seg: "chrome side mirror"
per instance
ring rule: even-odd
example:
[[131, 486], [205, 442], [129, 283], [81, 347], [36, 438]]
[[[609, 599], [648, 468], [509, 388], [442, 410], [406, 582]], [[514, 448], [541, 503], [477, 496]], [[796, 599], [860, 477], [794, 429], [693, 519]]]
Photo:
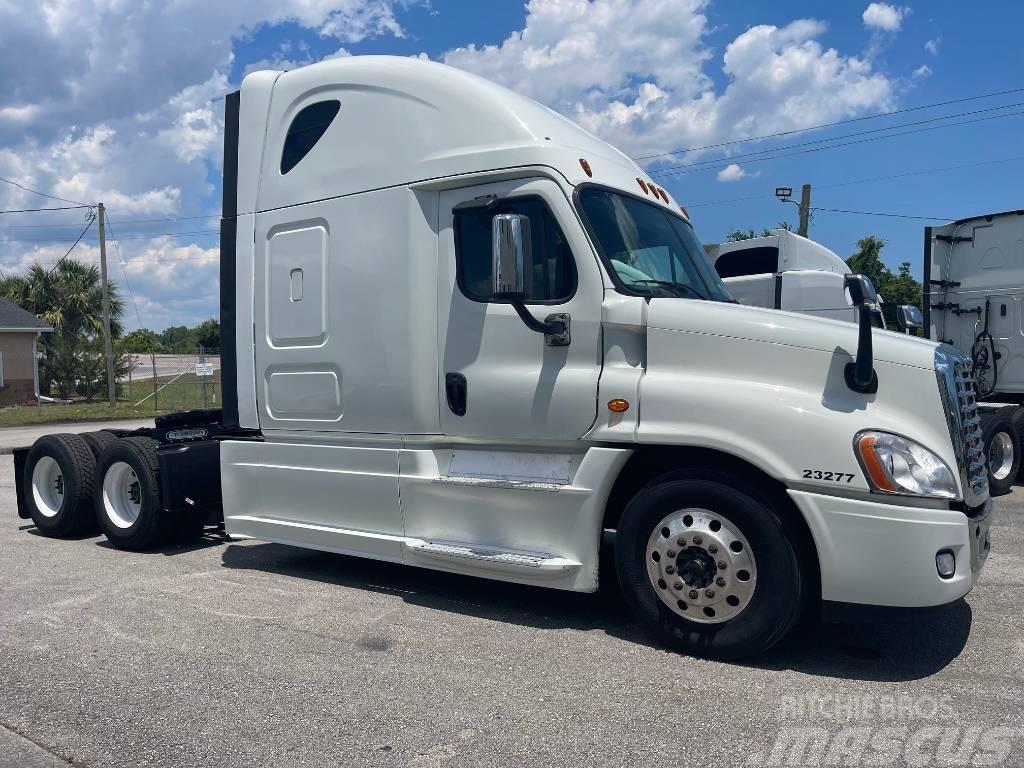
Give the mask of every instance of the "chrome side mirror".
[[506, 213], [495, 215], [492, 220], [492, 293], [495, 300], [506, 302], [515, 302], [524, 300], [524, 275], [528, 266], [531, 262], [531, 244], [530, 219], [525, 215]]
[[913, 305], [900, 305], [897, 307], [896, 318], [898, 327], [905, 332], [922, 327], [923, 325], [923, 317], [920, 309]]
[[532, 271], [532, 243], [529, 216], [507, 213], [495, 215], [492, 220], [492, 297], [497, 302], [510, 304], [525, 325], [532, 331], [543, 334], [547, 346], [557, 347], [568, 346], [571, 342], [571, 319], [568, 313], [556, 313], [548, 315], [544, 321], [537, 320], [525, 306], [524, 276]]

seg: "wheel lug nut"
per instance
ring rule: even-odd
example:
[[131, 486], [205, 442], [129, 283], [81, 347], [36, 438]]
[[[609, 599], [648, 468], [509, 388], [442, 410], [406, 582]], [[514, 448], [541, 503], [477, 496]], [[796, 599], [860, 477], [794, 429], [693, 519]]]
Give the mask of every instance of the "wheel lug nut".
[[677, 539], [677, 545], [682, 548], [686, 546], [686, 539], [681, 537]]
[[720, 577], [716, 579], [716, 585], [720, 587], [724, 587], [726, 583], [725, 579], [721, 577]]
[[727, 567], [727, 563], [724, 561], [718, 561], [717, 566], [719, 570], [725, 570]]
[[681, 581], [677, 581], [673, 584], [673, 588], [676, 590], [682, 590], [684, 586], [684, 585]]
[[675, 573], [675, 569], [673, 565], [669, 565], [665, 567], [665, 572], [670, 575]]
[[676, 557], [676, 553], [677, 554], [675, 550], [669, 549], [666, 553], [666, 557], [672, 558]]
[[698, 599], [698, 594], [697, 590], [690, 590], [689, 593], [689, 599], [694, 600]]
[[713, 598], [715, 594], [713, 590], [709, 589], [706, 589], [704, 595], [708, 598]]
[[698, 535], [693, 538], [694, 544], [698, 545], [702, 544], [703, 540], [704, 539], [700, 536]]
[[707, 549], [709, 553], [714, 554], [718, 551], [718, 547], [714, 544], [710, 544]]

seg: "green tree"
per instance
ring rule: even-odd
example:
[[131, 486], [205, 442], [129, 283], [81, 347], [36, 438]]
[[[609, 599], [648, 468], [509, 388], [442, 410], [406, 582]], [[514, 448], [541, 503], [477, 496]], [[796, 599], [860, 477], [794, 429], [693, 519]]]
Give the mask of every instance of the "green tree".
[[157, 335], [153, 331], [143, 328], [133, 330], [126, 335], [123, 340], [123, 345], [126, 352], [139, 354], [160, 353], [165, 351]]
[[211, 318], [198, 325], [195, 329], [195, 334], [198, 344], [204, 347], [208, 351], [215, 351], [219, 350], [221, 345], [220, 338], [220, 323], [216, 318]]
[[[98, 355], [102, 363], [102, 340], [103, 326], [101, 281], [98, 266], [64, 258], [51, 269], [35, 264], [23, 275], [5, 277], [0, 282], [0, 294], [42, 319], [54, 328], [54, 333], [42, 334], [42, 356], [40, 362], [40, 387], [45, 394], [55, 385], [59, 396], [66, 398], [77, 392], [92, 393], [106, 387], [105, 364], [97, 370], [93, 359]], [[108, 285], [110, 305], [112, 337], [119, 338], [122, 332], [123, 303], [116, 284], [111, 281]], [[126, 370], [127, 361], [115, 360], [115, 369]]]
[[910, 262], [901, 262], [895, 275], [883, 262], [880, 254], [886, 243], [884, 239], [869, 234], [858, 241], [858, 249], [846, 262], [852, 272], [868, 276], [875, 285], [879, 293], [884, 299], [883, 309], [887, 322], [895, 322], [895, 312], [898, 305], [911, 304], [920, 308], [922, 304], [922, 285], [910, 274], [911, 266]]

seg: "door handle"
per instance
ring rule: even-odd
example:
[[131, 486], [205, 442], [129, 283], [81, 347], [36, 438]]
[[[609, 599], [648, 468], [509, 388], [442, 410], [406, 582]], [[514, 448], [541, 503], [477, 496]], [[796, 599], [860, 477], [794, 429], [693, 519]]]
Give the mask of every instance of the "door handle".
[[465, 376], [460, 373], [446, 373], [445, 386], [448, 406], [452, 413], [458, 416], [465, 416], [467, 405], [467, 384]]

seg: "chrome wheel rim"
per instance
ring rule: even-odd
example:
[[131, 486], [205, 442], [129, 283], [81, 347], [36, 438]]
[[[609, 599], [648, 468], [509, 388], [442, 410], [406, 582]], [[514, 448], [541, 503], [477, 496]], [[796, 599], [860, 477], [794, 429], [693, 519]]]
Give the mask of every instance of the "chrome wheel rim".
[[64, 501], [65, 490], [63, 474], [57, 461], [49, 456], [44, 456], [37, 461], [32, 474], [32, 493], [36, 507], [43, 516], [49, 518], [54, 517], [59, 513]]
[[757, 579], [756, 560], [748, 541], [737, 526], [721, 514], [698, 508], [687, 508], [670, 513], [654, 528], [645, 550], [647, 570], [651, 584], [659, 599], [677, 615], [701, 624], [718, 624], [735, 618], [749, 605], [755, 590]]
[[993, 438], [989, 447], [988, 456], [989, 471], [995, 480], [1004, 480], [1010, 475], [1014, 459], [1014, 450], [1011, 438], [1006, 432], [999, 432]]
[[106, 471], [103, 481], [103, 504], [105, 514], [114, 525], [120, 528], [128, 528], [136, 522], [141, 510], [141, 489], [138, 477], [130, 465], [124, 462], [115, 462]]

